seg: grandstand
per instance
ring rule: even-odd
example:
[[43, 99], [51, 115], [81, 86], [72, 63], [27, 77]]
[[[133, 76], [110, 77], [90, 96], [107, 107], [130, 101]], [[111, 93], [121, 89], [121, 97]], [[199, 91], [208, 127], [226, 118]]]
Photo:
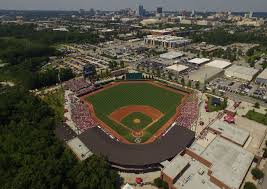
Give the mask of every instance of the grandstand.
[[180, 109], [180, 114], [176, 120], [175, 122], [180, 126], [182, 127], [189, 128], [191, 127], [193, 123], [197, 120], [198, 114], [198, 99], [196, 95], [191, 95], [193, 96], [190, 96]]
[[68, 91], [66, 91], [65, 98], [65, 120], [67, 121], [71, 121], [74, 125], [76, 127], [72, 127], [72, 128], [75, 132], [80, 134], [81, 133], [90, 128], [97, 126], [97, 125], [96, 121], [92, 119], [91, 115], [87, 108], [85, 104], [83, 104], [81, 100], [75, 96], [72, 92]]
[[97, 89], [92, 83], [88, 82], [83, 78], [79, 78], [81, 79], [73, 79], [66, 82], [65, 82], [64, 86], [65, 90], [69, 90], [73, 92], [78, 96], [82, 96], [87, 94]]

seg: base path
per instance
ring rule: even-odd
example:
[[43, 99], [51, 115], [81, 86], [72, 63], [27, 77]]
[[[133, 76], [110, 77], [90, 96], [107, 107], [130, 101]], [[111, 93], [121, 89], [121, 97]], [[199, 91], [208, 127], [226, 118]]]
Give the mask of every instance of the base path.
[[100, 125], [105, 131], [109, 133], [116, 138], [122, 142], [126, 144], [131, 144], [130, 142], [120, 135], [115, 131], [112, 129], [104, 122], [96, 116], [94, 109], [92, 104], [85, 100], [84, 101], [84, 102], [87, 106], [91, 114], [91, 117], [100, 124]]
[[109, 117], [116, 121], [121, 122], [124, 118], [132, 113], [137, 112], [139, 112], [150, 117], [153, 121], [157, 120], [164, 115], [157, 109], [150, 106], [142, 105], [130, 105], [128, 106], [122, 107], [117, 109], [110, 114]]
[[143, 144], [151, 143], [155, 141], [158, 138], [163, 135], [176, 120], [181, 114], [180, 111], [182, 107], [187, 101], [190, 95], [187, 94], [182, 100], [181, 104], [176, 108], [176, 113], [164, 124], [162, 126], [159, 130], [145, 142]]

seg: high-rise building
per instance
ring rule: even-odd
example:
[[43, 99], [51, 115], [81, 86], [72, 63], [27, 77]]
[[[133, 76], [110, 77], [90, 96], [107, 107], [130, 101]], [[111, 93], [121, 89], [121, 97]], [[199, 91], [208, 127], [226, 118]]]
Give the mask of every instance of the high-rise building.
[[163, 8], [161, 7], [157, 7], [157, 14], [162, 14], [163, 12]]
[[80, 9], [79, 12], [79, 14], [85, 14], [85, 9]]
[[137, 15], [142, 17], [143, 16], [145, 15], [145, 8], [144, 10], [143, 5], [140, 5], [138, 6]]
[[195, 15], [195, 10], [192, 10], [191, 15], [191, 17], [194, 17]]
[[249, 17], [250, 18], [252, 18], [254, 13], [251, 11], [250, 10]]
[[96, 15], [95, 14], [95, 11], [92, 7], [89, 11], [89, 15], [92, 16]]

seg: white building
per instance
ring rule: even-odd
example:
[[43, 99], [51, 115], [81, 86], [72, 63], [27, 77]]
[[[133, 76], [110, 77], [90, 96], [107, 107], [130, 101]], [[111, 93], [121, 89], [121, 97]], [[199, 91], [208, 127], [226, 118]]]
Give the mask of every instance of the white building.
[[264, 70], [258, 75], [256, 79], [256, 83], [263, 85], [267, 85], [267, 69]]
[[182, 57], [184, 54], [181, 52], [171, 51], [160, 55], [160, 58], [166, 59], [170, 60]]
[[223, 69], [224, 69], [230, 66], [232, 64], [230, 62], [223, 60], [214, 60], [209, 63], [205, 65], [207, 66], [214, 67], [218, 68]]
[[231, 77], [247, 81], [251, 81], [255, 75], [259, 72], [259, 70], [252, 68], [242, 66], [234, 65], [230, 67], [225, 70], [225, 74], [227, 77]]
[[204, 67], [199, 67], [201, 68], [190, 74], [189, 75], [189, 79], [193, 81], [198, 81], [203, 84], [208, 82], [214, 79], [223, 75], [223, 72], [224, 70], [220, 68], [208, 66], [202, 66]]
[[166, 67], [166, 70], [174, 74], [179, 74], [187, 70], [189, 67], [183, 65], [176, 64]]
[[210, 59], [206, 58], [196, 58], [189, 60], [188, 63], [195, 65], [200, 66], [210, 61]]
[[160, 46], [166, 48], [175, 48], [180, 46], [184, 46], [190, 43], [191, 41], [190, 39], [186, 39], [182, 37], [173, 36], [169, 35], [157, 36], [159, 35], [149, 35], [144, 38], [144, 40], [145, 44], [155, 46]]

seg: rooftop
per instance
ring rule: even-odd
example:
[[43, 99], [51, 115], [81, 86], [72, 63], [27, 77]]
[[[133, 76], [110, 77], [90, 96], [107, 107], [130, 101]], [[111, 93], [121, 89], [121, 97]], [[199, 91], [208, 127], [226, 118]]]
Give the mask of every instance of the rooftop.
[[210, 128], [214, 129], [216, 131], [221, 133], [221, 136], [225, 137], [225, 138], [230, 140], [242, 146], [245, 144], [249, 136], [249, 132], [245, 130], [238, 128], [234, 125], [231, 125], [225, 122], [220, 120], [216, 120], [211, 126], [210, 124]]
[[172, 70], [173, 71], [180, 72], [185, 70], [189, 68], [188, 67], [183, 65], [175, 64], [173, 65], [172, 65], [168, 67], [165, 68], [168, 70]]
[[174, 42], [184, 40], [190, 40], [188, 39], [184, 39], [186, 38], [176, 36], [168, 35], [148, 35], [144, 38], [147, 39], [149, 39], [154, 40], [168, 42]]
[[67, 144], [77, 156], [80, 160], [84, 160], [93, 155], [93, 154], [84, 144], [78, 137], [76, 137], [72, 139], [67, 142]]
[[223, 69], [231, 65], [231, 63], [227, 61], [223, 60], [214, 60], [209, 63], [205, 65], [208, 66], [209, 66]]
[[210, 61], [210, 59], [206, 58], [195, 58], [193, 59], [188, 61], [189, 63], [196, 64], [200, 65], [206, 63]]
[[171, 51], [160, 55], [160, 58], [171, 59], [179, 58], [180, 57], [184, 55], [184, 54], [180, 52]]
[[223, 69], [214, 67], [206, 66], [204, 67], [202, 67], [198, 70], [190, 74], [189, 77], [190, 79], [196, 81], [200, 81], [202, 83], [206, 82], [209, 79], [223, 72]]
[[198, 161], [194, 161], [190, 156], [186, 155], [184, 155], [184, 158], [188, 159], [190, 162], [190, 166], [178, 180], [174, 184], [174, 185], [176, 188], [187, 189], [219, 189], [219, 187], [212, 183], [208, 174], [208, 168], [204, 165]]
[[253, 160], [254, 156], [253, 154], [245, 150], [237, 145], [226, 140], [220, 137], [216, 137], [210, 145], [206, 149], [201, 156], [212, 163], [211, 171], [212, 169], [212, 176], [213, 176], [230, 187], [231, 188], [239, 188]]
[[97, 127], [95, 127], [87, 130], [77, 137], [95, 154], [106, 156], [111, 163], [122, 166], [133, 167], [135, 168], [160, 163], [166, 160], [174, 157], [187, 147], [193, 142], [195, 136], [194, 132], [188, 129], [181, 127], [173, 127], [167, 134], [163, 136], [158, 140], [152, 143], [146, 144], [130, 144], [132, 145], [122, 143], [110, 138], [107, 134]]
[[267, 69], [264, 69], [258, 76], [257, 78], [266, 79], [267, 79]]
[[183, 156], [179, 155], [177, 155], [163, 170], [162, 172], [166, 175], [170, 177], [171, 179], [175, 179], [175, 178], [178, 174], [182, 172], [189, 163], [189, 160], [185, 159]]
[[254, 77], [253, 76], [259, 72], [259, 70], [252, 68], [242, 66], [234, 65], [226, 69], [226, 73], [225, 71], [226, 76], [231, 77], [235, 77], [243, 79], [250, 80]]

